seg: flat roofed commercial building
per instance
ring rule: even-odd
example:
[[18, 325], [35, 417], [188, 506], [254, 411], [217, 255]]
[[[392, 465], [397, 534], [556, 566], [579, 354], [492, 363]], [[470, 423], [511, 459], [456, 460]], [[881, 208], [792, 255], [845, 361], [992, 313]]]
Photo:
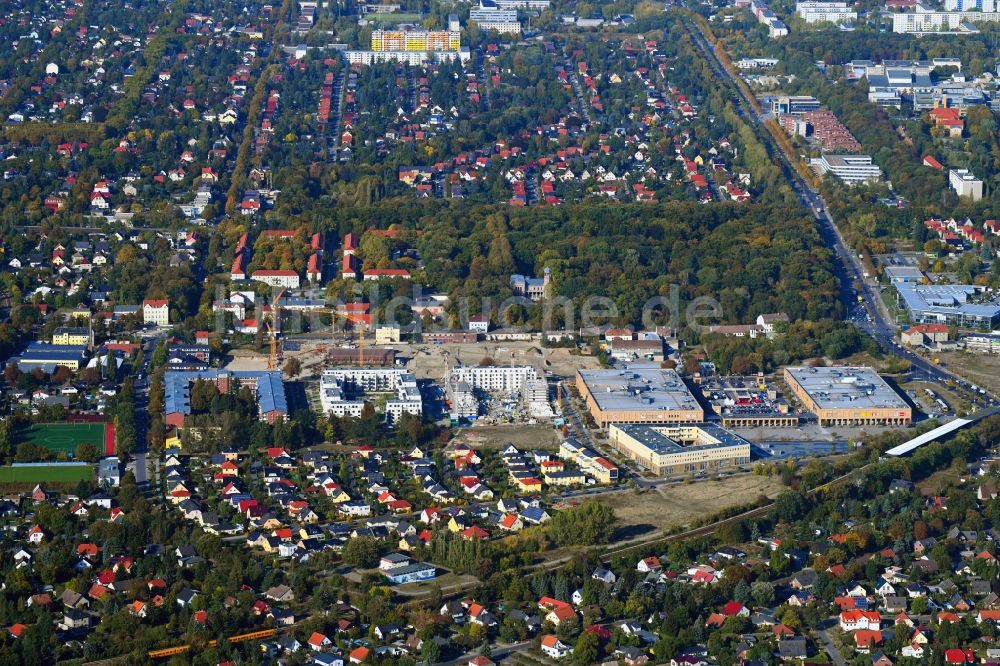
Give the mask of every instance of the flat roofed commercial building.
[[779, 96], [771, 99], [771, 109], [774, 116], [787, 114], [794, 115], [800, 115], [808, 112], [820, 110], [820, 103], [816, 98], [809, 96]]
[[609, 430], [609, 441], [612, 447], [658, 475], [686, 473], [750, 464], [750, 442], [713, 423], [698, 423], [667, 426], [624, 424], [611, 426]]
[[704, 420], [704, 411], [676, 371], [655, 366], [628, 366], [622, 369], [602, 370], [582, 370], [577, 372], [576, 385], [596, 422], [603, 427], [613, 423], [696, 423]]
[[912, 322], [917, 323], [937, 323], [954, 324], [960, 327], [978, 329], [986, 331], [992, 330], [1000, 321], [1000, 301], [980, 299], [983, 302], [975, 302], [983, 288], [973, 285], [917, 285], [906, 283], [894, 285]]
[[784, 378], [791, 391], [802, 403], [805, 409], [815, 414], [820, 425], [908, 425], [912, 418], [911, 407], [870, 367], [809, 367], [799, 366], [784, 368]]
[[885, 266], [884, 271], [885, 275], [889, 280], [891, 284], [917, 284], [921, 282], [925, 279], [924, 273], [914, 266]]
[[881, 180], [882, 175], [880, 167], [872, 162], [872, 158], [867, 155], [824, 155], [819, 158], [813, 158], [810, 163], [812, 167], [816, 168], [823, 174], [831, 173], [849, 185], [877, 182]]

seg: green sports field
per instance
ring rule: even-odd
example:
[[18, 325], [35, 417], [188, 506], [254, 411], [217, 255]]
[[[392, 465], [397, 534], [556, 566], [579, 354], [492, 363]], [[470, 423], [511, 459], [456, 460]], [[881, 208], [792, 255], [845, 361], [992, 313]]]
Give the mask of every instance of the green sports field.
[[53, 484], [74, 484], [83, 479], [92, 479], [94, 475], [94, 468], [88, 465], [68, 466], [46, 465], [48, 466], [14, 467], [0, 467], [0, 484], [22, 484], [29, 486], [48, 483]]
[[70, 423], [33, 424], [20, 438], [18, 443], [29, 442], [47, 449], [57, 454], [62, 452], [71, 455], [75, 452], [78, 446], [84, 443], [91, 443], [103, 452], [105, 444], [105, 423]]

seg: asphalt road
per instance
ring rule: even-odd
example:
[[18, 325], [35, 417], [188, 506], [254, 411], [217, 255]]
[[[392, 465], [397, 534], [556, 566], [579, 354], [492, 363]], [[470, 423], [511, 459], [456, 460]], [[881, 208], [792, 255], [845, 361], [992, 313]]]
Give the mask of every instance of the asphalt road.
[[[498, 663], [504, 658], [514, 653], [529, 650], [533, 645], [533, 641], [526, 641], [506, 646], [500, 645], [493, 646], [490, 659]], [[471, 652], [463, 655], [461, 657], [444, 662], [438, 662], [439, 666], [457, 666], [461, 664], [466, 664], [472, 659], [480, 654], [477, 652]]]
[[[749, 100], [739, 86], [735, 78], [719, 61], [706, 37], [695, 22], [683, 20], [696, 46], [703, 52], [717, 77], [728, 82], [738, 113], [753, 126], [761, 128], [759, 135], [771, 154], [780, 156], [783, 174], [802, 204], [810, 210], [819, 223], [819, 231], [825, 243], [832, 249], [837, 260], [836, 270], [841, 284], [841, 298], [848, 312], [857, 311], [859, 303], [865, 316], [854, 320], [859, 328], [876, 340], [883, 351], [909, 361], [917, 378], [940, 382], [952, 379], [968, 389], [967, 382], [899, 344], [896, 340], [897, 327], [885, 307], [875, 284], [864, 278], [864, 271], [859, 257], [846, 243], [828, 211], [828, 207], [820, 194], [812, 189], [800, 176], [793, 165], [797, 156], [785, 154], [762, 125], [766, 118], [755, 113]], [[860, 288], [855, 295], [854, 284]]]
[[139, 488], [147, 497], [154, 491], [151, 487], [148, 468], [149, 462], [148, 448], [149, 406], [149, 373], [153, 350], [167, 336], [164, 332], [151, 339], [152, 344], [148, 352], [144, 350], [142, 365], [135, 374], [135, 413], [136, 443], [133, 454], [132, 470]]
[[833, 641], [829, 633], [829, 627], [817, 630], [816, 634], [823, 646], [825, 651], [832, 660], [836, 666], [848, 666], [846, 661]]

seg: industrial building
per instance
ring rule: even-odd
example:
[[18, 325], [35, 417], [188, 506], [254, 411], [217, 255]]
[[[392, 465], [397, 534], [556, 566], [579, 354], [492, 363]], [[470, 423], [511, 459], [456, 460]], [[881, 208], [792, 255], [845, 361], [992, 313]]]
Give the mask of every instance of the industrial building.
[[576, 387], [585, 401], [595, 421], [602, 427], [615, 423], [683, 423], [700, 422], [704, 420], [704, 411], [676, 371], [661, 368], [657, 365], [631, 365], [622, 369], [600, 370], [581, 370], [577, 372]]
[[611, 340], [608, 351], [611, 358], [617, 361], [631, 362], [637, 360], [641, 361], [660, 362], [664, 361], [664, 345], [662, 339], [657, 336], [635, 340], [618, 338]]
[[750, 464], [750, 442], [712, 422], [666, 426], [624, 424], [611, 426], [609, 430], [609, 442], [612, 447], [657, 475], [691, 473]]
[[805, 409], [815, 414], [820, 425], [838, 426], [843, 425], [908, 425], [912, 420], [911, 406], [902, 398], [870, 367], [798, 367], [785, 367], [783, 377], [790, 390], [802, 404]]
[[363, 366], [393, 366], [396, 362], [396, 351], [389, 348], [362, 348], [334, 347], [327, 350], [326, 360], [329, 365], [336, 366], [352, 365]]

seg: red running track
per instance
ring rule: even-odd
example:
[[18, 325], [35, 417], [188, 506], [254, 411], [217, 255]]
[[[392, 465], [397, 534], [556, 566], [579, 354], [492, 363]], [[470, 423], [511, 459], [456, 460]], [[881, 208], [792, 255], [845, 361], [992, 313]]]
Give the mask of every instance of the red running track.
[[105, 425], [105, 456], [114, 456], [116, 451], [115, 430], [114, 423], [108, 422]]

